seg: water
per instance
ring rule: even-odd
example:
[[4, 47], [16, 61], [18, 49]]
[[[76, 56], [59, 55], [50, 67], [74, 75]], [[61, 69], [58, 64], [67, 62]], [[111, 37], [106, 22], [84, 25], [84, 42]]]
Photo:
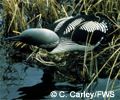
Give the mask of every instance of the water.
[[[5, 79], [0, 81], [0, 100], [10, 100], [14, 98], [16, 98], [22, 96], [22, 95], [18, 94], [21, 92], [17, 90], [23, 87], [28, 87], [29, 91], [25, 92], [29, 94], [30, 91], [31, 93], [30, 95], [34, 97], [34, 96], [38, 97], [37, 96], [41, 97], [40, 94], [41, 91], [44, 86], [43, 84], [43, 87], [41, 87], [42, 80], [40, 79], [43, 77], [43, 73], [44, 73], [42, 69], [38, 68], [33, 68], [23, 63], [15, 63], [10, 66], [16, 69], [12, 72], [7, 71], [6, 70], [7, 74], [3, 74], [3, 77], [7, 79], [5, 81]], [[52, 89], [56, 92], [57, 92], [57, 97], [52, 97], [49, 95], [44, 97], [48, 100], [52, 99], [55, 100], [57, 99], [60, 100], [61, 98], [65, 100], [67, 99], [72, 100], [76, 99], [74, 100], [80, 99], [80, 97], [76, 97], [75, 94], [72, 94], [72, 98], [70, 95], [71, 94], [64, 91], [69, 89], [68, 84], [69, 86], [72, 85], [67, 83], [67, 82], [64, 82], [60, 83], [56, 83], [55, 86], [60, 87], [61, 85], [61, 90], [54, 90], [55, 88]], [[91, 91], [89, 92], [93, 93], [97, 91], [104, 91], [106, 90], [106, 86], [108, 79], [108, 78], [104, 79], [98, 79], [96, 86], [94, 86], [95, 84], [91, 87]], [[115, 83], [114, 87], [116, 91], [114, 91], [115, 93], [115, 97], [110, 99], [113, 100], [119, 100], [120, 96], [119, 86], [120, 82], [119, 80], [116, 80]], [[94, 98], [94, 100], [103, 100], [103, 97], [101, 96], [100, 95], [98, 99], [98, 97]], [[60, 94], [62, 95], [61, 96], [59, 95], [62, 90], [64, 92]], [[112, 82], [112, 80], [110, 80], [109, 84], [111, 84]], [[78, 93], [83, 93], [80, 91], [78, 91]], [[65, 97], [60, 97], [63, 96], [64, 96], [65, 94]], [[109, 88], [111, 88], [110, 85], [109, 86]], [[48, 83], [50, 84], [49, 81]], [[47, 83], [43, 83], [45, 84]], [[37, 89], [36, 87], [37, 85]], [[73, 89], [72, 91], [74, 91]], [[109, 91], [108, 89], [107, 91]], [[86, 98], [85, 100], [87, 100]], [[48, 87], [48, 84], [47, 85]], [[51, 85], [50, 86], [51, 88]], [[44, 90], [43, 91], [44, 93]], [[77, 91], [76, 92], [77, 94]]]
[[[43, 73], [43, 69], [36, 67], [34, 67], [34, 68], [25, 63], [21, 62], [15, 63], [9, 63], [9, 59], [7, 58], [6, 57], [6, 52], [4, 48], [0, 48], [0, 100], [9, 100], [23, 96], [25, 94], [19, 94], [22, 92], [26, 94], [26, 96], [22, 98], [35, 98], [32, 100], [35, 100], [36, 97], [38, 100], [44, 95], [47, 100], [61, 100], [61, 98], [65, 100], [80, 100], [80, 97], [76, 96], [76, 93], [80, 93], [84, 93], [84, 91], [80, 91], [82, 86], [79, 86], [79, 91], [74, 91], [76, 85], [70, 86], [72, 85], [66, 82], [58, 83], [56, 83], [52, 82], [53, 74], [51, 71], [50, 74], [48, 69], [48, 72], [44, 72]], [[98, 79], [98, 81], [97, 83], [92, 85], [90, 90], [86, 92], [91, 93], [89, 92], [94, 93], [97, 91], [101, 91], [103, 92], [106, 90], [106, 86], [108, 81], [108, 78], [104, 79]], [[120, 96], [120, 81], [118, 80], [116, 80], [114, 84], [114, 88], [111, 90], [113, 91], [115, 96], [114, 99], [112, 96], [111, 100], [119, 100]], [[111, 91], [109, 90], [111, 89], [113, 80], [110, 80], [107, 91]], [[56, 97], [52, 97], [48, 94], [52, 91], [56, 91], [54, 92], [56, 93], [52, 92], [54, 94], [58, 93]], [[95, 100], [103, 100], [103, 98], [100, 94], [99, 99], [98, 97], [92, 98]], [[70, 93], [66, 92], [69, 90], [71, 92], [71, 91], [75, 92], [74, 94], [73, 92], [71, 97], [70, 94]], [[21, 89], [23, 91], [17, 91]], [[88, 100], [88, 98], [85, 98], [85, 100]], [[41, 82], [43, 81], [43, 78], [45, 82]], [[28, 88], [23, 88], [23, 87], [27, 87]], [[43, 77], [44, 74], [44, 78]], [[61, 92], [62, 90], [62, 94]], [[45, 74], [46, 73], [46, 76]], [[63, 97], [64, 96], [66, 97]]]
[[13, 66], [16, 70], [15, 71], [10, 73], [9, 72], [10, 71], [7, 71], [8, 73], [4, 74], [3, 75], [4, 79], [5, 77], [6, 79], [0, 81], [0, 100], [10, 100], [16, 97], [19, 97], [19, 92], [17, 92], [18, 89], [22, 87], [31, 86], [35, 85], [36, 84], [41, 82], [41, 78], [43, 75], [43, 71], [40, 69], [36, 68], [32, 68], [27, 66], [28, 67], [24, 72], [24, 70], [26, 67], [26, 65], [22, 63], [15, 63], [17, 64], [13, 64], [12, 68]]

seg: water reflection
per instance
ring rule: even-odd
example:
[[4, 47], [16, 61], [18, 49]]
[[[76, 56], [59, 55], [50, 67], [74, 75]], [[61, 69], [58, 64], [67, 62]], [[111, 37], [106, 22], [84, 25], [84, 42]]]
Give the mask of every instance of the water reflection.
[[70, 84], [66, 82], [62, 83], [58, 83], [54, 82], [54, 74], [55, 70], [52, 70], [47, 68], [43, 70], [44, 72], [42, 79], [41, 77], [42, 82], [38, 84], [28, 87], [24, 87], [19, 89], [18, 91], [22, 91], [20, 93], [20, 95], [23, 95], [19, 97], [16, 99], [29, 100], [38, 100], [47, 98], [47, 99], [49, 98], [50, 100], [50, 97], [45, 97], [48, 96], [52, 91], [56, 90], [54, 91], [64, 91], [68, 92], [73, 91], [77, 91], [81, 89], [81, 87]]
[[44, 69], [44, 74], [42, 78], [41, 77], [42, 82], [33, 86], [29, 87], [24, 87], [19, 89], [18, 91], [21, 91], [20, 95], [21, 93], [21, 95], [24, 94], [23, 96], [17, 98], [25, 100], [28, 99], [34, 99], [32, 100], [36, 99], [35, 100], [39, 99], [43, 99], [45, 95], [46, 96], [49, 95], [51, 91], [53, 91], [55, 88], [55, 84], [54, 86], [55, 82], [53, 82], [54, 77], [54, 73], [53, 70]]
[[31, 86], [36, 84], [40, 82], [41, 82], [41, 78], [43, 74], [43, 71], [40, 69], [36, 68], [32, 68], [29, 66], [23, 63], [17, 63], [10, 65], [6, 67], [7, 66], [0, 67], [1, 71], [0, 72], [1, 77], [0, 75], [0, 100], [10, 100], [14, 98], [19, 96], [19, 92], [16, 91], [21, 87], [27, 86]]
[[[33, 68], [28, 65], [27, 65], [23, 63], [15, 63], [17, 64], [13, 64], [10, 66], [3, 69], [5, 70], [0, 71], [0, 73], [3, 77], [1, 78], [0, 85], [0, 100], [12, 100], [16, 98], [18, 98], [24, 100], [39, 100], [44, 98], [48, 100], [49, 99], [54, 99], [49, 96], [50, 92], [54, 90], [58, 92], [61, 91], [65, 91], [66, 95], [68, 95], [68, 98], [66, 98], [70, 100], [74, 99], [70, 97], [69, 94], [72, 91], [76, 91], [81, 92], [83, 86], [80, 84], [76, 84], [65, 82], [60, 83], [56, 82], [54, 82], [54, 71], [56, 70], [53, 70], [46, 68], [43, 70], [39, 68]], [[91, 88], [91, 92], [100, 91], [104, 91], [106, 90], [106, 86], [108, 81], [108, 78], [104, 79], [98, 79], [98, 80], [97, 84], [95, 84], [96, 86], [93, 85]], [[114, 86], [113, 90], [115, 91], [115, 98], [110, 99], [113, 100], [119, 100], [120, 96], [119, 94], [120, 88], [119, 86], [120, 82], [119, 80], [115, 80]], [[110, 80], [108, 87], [109, 91], [110, 90], [113, 82], [113, 80]], [[103, 98], [101, 97], [99, 97], [99, 100], [103, 100]], [[57, 99], [61, 99], [60, 97], [56, 97], [55, 100]], [[79, 99], [78, 100], [81, 98], [74, 98], [75, 100]], [[94, 100], [98, 100], [98, 98], [94, 98]]]

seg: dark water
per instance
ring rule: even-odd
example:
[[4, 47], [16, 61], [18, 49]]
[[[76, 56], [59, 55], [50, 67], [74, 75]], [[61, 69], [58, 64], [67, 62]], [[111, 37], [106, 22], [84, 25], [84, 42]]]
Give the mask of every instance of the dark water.
[[[28, 67], [30, 68], [26, 69], [25, 70], [26, 66], [26, 65], [22, 63], [19, 63], [15, 64], [11, 65], [13, 66], [9, 66], [15, 68], [14, 71], [14, 72], [9, 71], [9, 69], [8, 67], [6, 71], [3, 71], [6, 73], [1, 72], [0, 74], [2, 74], [0, 82], [0, 100], [9, 100], [19, 96], [19, 92], [17, 92], [18, 89], [22, 87], [31, 86], [32, 86], [40, 82], [41, 82], [41, 78], [43, 74], [43, 71], [39, 69], [35, 68]], [[3, 78], [5, 79], [2, 79]]]
[[[55, 100], [61, 100], [61, 98], [65, 100], [80, 100], [80, 97], [75, 97], [75, 93], [72, 94], [72, 98], [70, 95], [71, 94], [67, 92], [69, 91], [70, 92], [72, 91], [80, 93], [85, 92], [80, 90], [83, 86], [79, 84], [75, 85], [76, 84], [70, 84], [66, 82], [59, 82], [54, 83], [52, 80], [54, 71], [53, 70], [49, 70], [38, 68], [38, 66], [37, 65], [33, 67], [32, 67], [27, 64], [22, 62], [18, 63], [12, 63], [14, 64], [9, 63], [9, 59], [7, 58], [6, 57], [6, 52], [4, 48], [0, 48], [0, 100], [11, 100], [15, 98], [19, 98], [20, 97], [25, 100], [42, 100], [40, 99], [44, 97], [48, 100], [52, 99]], [[88, 93], [91, 92], [93, 93], [97, 91], [103, 91], [103, 93], [106, 89], [106, 85], [108, 81], [108, 78], [104, 79], [98, 79], [98, 81], [96, 84], [94, 83], [89, 91], [87, 91]], [[113, 97], [109, 100], [119, 100], [120, 98], [120, 82], [119, 80], [113, 81], [115, 80], [110, 80], [107, 91], [111, 90], [112, 85], [112, 82], [115, 82], [113, 86], [112, 92], [113, 90], [114, 92], [115, 97], [113, 99]], [[55, 97], [51, 97], [49, 94], [53, 91], [57, 92], [57, 96]], [[93, 100], [103, 100], [102, 96], [100, 95], [99, 97], [93, 98]], [[59, 95], [62, 90], [62, 96], [66, 96], [64, 97], [60, 97]], [[86, 100], [88, 100], [88, 98], [83, 99]], [[108, 100], [108, 99], [109, 98], [105, 99]], [[24, 94], [19, 94], [22, 93]], [[55, 94], [54, 92], [53, 94]]]
[[[67, 100], [65, 99], [71, 100], [75, 99], [76, 100], [81, 98], [77, 97], [70, 97], [70, 93], [66, 92], [68, 91], [66, 90], [73, 91], [76, 89], [75, 84], [73, 87], [72, 85], [67, 83], [68, 82], [56, 83], [52, 82], [51, 78], [52, 79], [53, 78], [49, 72], [50, 71], [43, 72], [43, 70], [39, 68], [33, 68], [23, 63], [15, 63], [10, 66], [10, 68], [8, 67], [6, 67], [6, 70], [2, 70], [2, 66], [0, 72], [1, 77], [0, 84], [0, 100], [10, 100], [14, 98], [22, 97], [26, 99], [23, 100], [29, 100], [30, 98], [34, 98], [31, 100], [41, 100], [40, 98], [42, 97], [41, 94], [44, 95], [46, 99], [49, 100], [51, 99], [58, 100], [56, 99], [60, 100], [61, 98]], [[89, 92], [104, 91], [106, 90], [106, 86], [108, 79], [98, 79], [98, 82], [91, 87], [91, 91], [90, 89]], [[118, 80], [116, 80], [114, 86], [115, 97], [110, 99], [111, 100], [119, 100], [120, 96], [120, 81]], [[57, 91], [57, 97], [52, 97], [49, 95], [48, 94], [54, 90], [56, 93]], [[66, 97], [60, 97], [58, 94], [61, 92], [59, 91], [63, 91], [63, 92], [62, 96], [65, 95]], [[99, 96], [99, 98], [94, 98], [94, 100], [103, 100], [102, 96]], [[110, 84], [112, 83], [112, 80], [110, 80], [109, 85], [109, 89], [111, 88]], [[23, 96], [24, 94], [19, 94], [21, 93], [21, 91], [27, 95], [25, 96]], [[10, 70], [11, 67], [13, 71]], [[45, 75], [43, 77], [43, 74], [47, 74]], [[46, 94], [46, 89], [48, 91]], [[48, 96], [45, 96], [47, 93]], [[79, 93], [82, 91], [78, 91]], [[77, 87], [82, 87], [80, 86], [79, 86]], [[20, 91], [17, 90], [22, 90]], [[85, 99], [86, 100], [89, 98]], [[44, 83], [43, 81], [44, 79]], [[26, 88], [23, 88], [24, 87]], [[36, 98], [38, 99], [35, 99]]]

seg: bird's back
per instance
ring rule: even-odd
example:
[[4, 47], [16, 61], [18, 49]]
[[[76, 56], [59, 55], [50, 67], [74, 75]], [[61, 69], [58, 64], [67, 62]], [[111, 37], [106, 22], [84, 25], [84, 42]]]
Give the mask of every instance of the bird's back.
[[62, 20], [57, 22], [56, 27], [55, 25], [54, 30], [58, 35], [60, 37], [64, 37], [72, 39], [72, 41], [83, 44], [89, 43], [93, 45], [101, 41], [101, 43], [106, 43], [111, 40], [112, 36], [113, 35], [109, 35], [116, 29], [113, 28], [114, 24], [108, 17], [99, 13], [95, 13], [97, 14], [85, 15], [83, 15], [73, 16]]

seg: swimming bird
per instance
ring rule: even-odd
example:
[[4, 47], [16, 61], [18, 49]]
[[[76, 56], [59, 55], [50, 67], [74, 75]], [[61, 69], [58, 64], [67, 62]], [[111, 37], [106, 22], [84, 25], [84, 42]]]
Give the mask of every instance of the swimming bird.
[[30, 44], [35, 45], [42, 48], [46, 49], [52, 53], [52, 54], [57, 53], [71, 51], [90, 51], [96, 48], [101, 44], [108, 43], [112, 38], [113, 34], [110, 34], [115, 30], [114, 27], [114, 23], [108, 18], [107, 17], [100, 14], [96, 14], [94, 15], [84, 15], [72, 16], [65, 18], [60, 19], [56, 21], [53, 25], [53, 31], [48, 29], [40, 28], [42, 29], [36, 28], [28, 29], [24, 31], [18, 36], [9, 37], [4, 40], [8, 40], [21, 41], [28, 44]]

